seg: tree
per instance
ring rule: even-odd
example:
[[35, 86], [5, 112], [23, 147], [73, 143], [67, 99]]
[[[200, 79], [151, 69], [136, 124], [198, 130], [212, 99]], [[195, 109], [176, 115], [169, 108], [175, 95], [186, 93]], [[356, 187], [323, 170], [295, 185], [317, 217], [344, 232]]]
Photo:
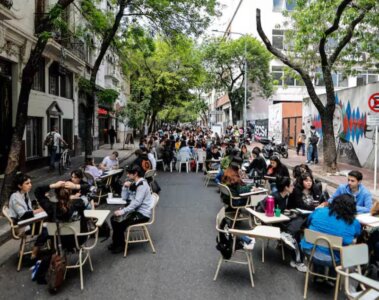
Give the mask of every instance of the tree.
[[42, 54], [50, 37], [51, 37], [54, 24], [60, 17], [63, 10], [71, 4], [75, 0], [59, 0], [50, 11], [41, 21], [35, 32], [39, 32], [37, 41], [35, 46], [31, 51], [29, 58], [22, 72], [21, 87], [20, 93], [18, 98], [18, 102], [16, 116], [16, 121], [8, 157], [8, 163], [6, 169], [1, 191], [0, 205], [9, 199], [12, 190], [12, 186], [19, 164], [19, 159], [22, 147], [22, 140], [25, 130], [28, 114], [29, 98], [34, 78], [40, 64], [42, 58]]
[[[87, 96], [85, 148], [86, 157], [92, 154], [93, 143], [91, 134], [96, 96], [96, 78], [101, 63], [109, 47], [114, 40], [123, 18], [125, 17], [122, 27], [123, 32], [131, 26], [139, 22], [153, 31], [163, 33], [168, 36], [172, 37], [178, 33], [195, 34], [199, 34], [206, 27], [210, 20], [208, 17], [215, 14], [215, 0], [181, 0], [173, 1], [151, 0], [118, 0], [118, 11], [111, 26], [104, 22], [105, 26], [100, 28], [96, 27], [96, 22], [93, 22], [94, 27], [103, 38], [98, 56], [91, 71], [90, 82], [92, 90], [91, 94]], [[89, 11], [93, 13], [96, 21], [96, 16], [101, 15], [99, 11], [90, 6], [90, 1], [86, 0]], [[153, 110], [153, 115], [152, 120], [154, 120], [157, 112]]]
[[[257, 39], [249, 36], [243, 36], [238, 39], [232, 40], [226, 40], [222, 38], [211, 39], [206, 41], [203, 45], [203, 59], [204, 65], [213, 81], [213, 86], [218, 89], [226, 90], [232, 107], [232, 120], [234, 124], [238, 119], [239, 115], [243, 108], [244, 98], [244, 89], [243, 85], [245, 78], [244, 67], [245, 59], [247, 60], [248, 68], [248, 82], [251, 82], [250, 87], [252, 91], [258, 92], [267, 97], [271, 96], [273, 89], [269, 69], [269, 64], [271, 56]], [[246, 47], [246, 58], [245, 55], [245, 45]]]
[[[285, 53], [273, 46], [262, 29], [261, 22], [261, 14], [258, 8], [256, 14], [257, 30], [268, 50], [301, 77], [306, 87], [311, 100], [319, 112], [322, 124], [324, 161], [326, 170], [334, 172], [337, 168], [337, 154], [333, 129], [333, 116], [335, 108], [335, 91], [331, 73], [341, 70], [346, 73], [354, 71], [357, 64], [370, 64], [370, 60], [363, 59], [364, 54], [370, 53], [372, 59], [378, 58], [377, 48], [378, 42], [378, 33], [379, 20], [377, 11], [379, 7], [377, 0], [338, 0], [328, 1], [318, 0], [312, 1], [298, 0], [294, 12], [285, 14], [290, 17], [291, 29], [287, 30], [287, 39], [293, 51]], [[326, 104], [322, 102], [316, 93], [313, 81], [316, 70], [320, 70], [325, 83], [326, 97]]]
[[[138, 119], [142, 122], [148, 122], [149, 126], [149, 131], [152, 131], [157, 120], [168, 117], [174, 121], [178, 118], [185, 118], [187, 111], [182, 111], [183, 108], [190, 107], [188, 103], [192, 102], [195, 98], [194, 92], [202, 83], [205, 77], [205, 72], [201, 64], [201, 55], [194, 42], [189, 38], [182, 35], [178, 35], [174, 38], [167, 40], [162, 37], [158, 37], [153, 40], [148, 39], [142, 34], [136, 43], [140, 46], [129, 50], [127, 69], [133, 69], [131, 79], [131, 99], [128, 103], [134, 103], [134, 110], [141, 111], [137, 108], [139, 103], [144, 106], [143, 113], [144, 117]], [[192, 115], [191, 120], [194, 119]]]

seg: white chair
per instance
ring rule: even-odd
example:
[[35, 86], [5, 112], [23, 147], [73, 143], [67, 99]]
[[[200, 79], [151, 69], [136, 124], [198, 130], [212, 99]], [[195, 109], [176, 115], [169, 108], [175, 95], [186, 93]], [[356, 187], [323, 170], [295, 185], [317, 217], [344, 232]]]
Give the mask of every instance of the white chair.
[[[235, 247], [236, 242], [235, 241], [236, 236], [232, 235], [233, 239], [234, 239], [233, 243], [232, 256], [228, 259], [226, 259], [221, 255], [219, 259], [215, 275], [213, 280], [216, 281], [218, 276], [219, 271], [223, 262], [233, 263], [240, 264], [248, 265], [250, 279], [252, 288], [254, 286], [253, 273], [255, 273], [254, 268], [253, 261], [252, 250], [246, 250], [244, 249], [236, 250]], [[231, 234], [226, 231], [220, 227], [222, 221], [225, 217], [225, 209], [223, 206], [217, 215], [216, 220], [216, 229], [219, 235], [222, 233]], [[239, 254], [246, 257], [246, 260], [238, 259], [236, 256]], [[243, 230], [240, 230], [241, 234], [243, 234]]]
[[185, 152], [180, 152], [182, 153], [178, 153], [178, 172], [181, 172], [181, 168], [183, 164], [186, 166], [186, 171], [188, 174], [189, 170], [189, 165], [191, 157], [189, 153]]
[[[304, 229], [304, 237], [306, 241], [313, 244], [313, 248], [312, 249], [309, 257], [309, 261], [305, 279], [304, 292], [304, 300], [307, 296], [308, 285], [309, 279], [309, 275], [315, 275], [326, 279], [337, 280], [337, 277], [334, 277], [320, 273], [316, 273], [312, 268], [314, 263], [322, 265], [331, 268], [337, 268], [337, 261], [334, 254], [334, 249], [340, 250], [342, 246], [342, 238], [337, 236], [329, 235], [324, 233], [313, 231], [314, 230]], [[329, 255], [326, 255], [318, 250], [316, 250], [316, 246], [321, 246], [327, 248], [329, 252]]]
[[[338, 298], [338, 293], [339, 285], [342, 275], [345, 279], [345, 295], [350, 299], [379, 299], [379, 282], [363, 275], [362, 274], [361, 265], [365, 265], [369, 263], [369, 252], [367, 244], [358, 244], [342, 247], [341, 252], [341, 265], [336, 267], [337, 279], [334, 299], [337, 300]], [[350, 279], [357, 280], [363, 290], [356, 292], [352, 292], [350, 289]]]
[[[93, 271], [92, 261], [91, 260], [90, 251], [96, 246], [98, 238], [98, 227], [95, 227], [95, 229], [89, 232], [81, 233], [80, 230], [80, 221], [81, 220], [67, 223], [59, 223], [60, 231], [60, 236], [73, 236], [75, 244], [75, 249], [79, 258], [72, 260], [76, 262], [70, 265], [68, 260], [67, 263], [64, 278], [65, 278], [68, 269], [79, 268], [80, 274], [80, 281], [81, 289], [82, 291], [84, 286], [83, 281], [83, 266], [88, 259], [91, 271]], [[47, 229], [49, 235], [54, 237], [54, 241], [55, 249], [57, 249], [57, 230], [56, 223], [47, 223]], [[84, 237], [88, 239], [84, 243], [80, 244], [78, 237]], [[89, 238], [94, 235], [95, 237], [93, 242], [88, 245]]]
[[15, 240], [20, 240], [20, 244], [18, 253], [19, 257], [18, 260], [17, 271], [20, 271], [22, 265], [23, 255], [27, 255], [32, 253], [32, 251], [26, 251], [26, 247], [31, 247], [34, 242], [36, 238], [41, 232], [43, 226], [40, 226], [40, 230], [36, 233], [36, 226], [42, 225], [42, 221], [40, 222], [34, 223], [30, 225], [31, 229], [31, 234], [29, 235], [25, 234], [26, 226], [22, 227], [18, 225], [15, 225], [12, 219], [9, 215], [9, 207], [6, 205], [4, 205], [2, 211], [3, 214], [7, 220], [10, 226], [11, 230], [12, 238]]
[[196, 152], [196, 173], [198, 173], [199, 165], [201, 164], [203, 167], [204, 169], [204, 164], [206, 156], [206, 152], [202, 149], [197, 149]]
[[138, 243], [142, 243], [149, 242], [152, 249], [153, 253], [156, 253], [150, 234], [148, 230], [147, 226], [152, 225], [155, 221], [155, 212], [156, 204], [157, 206], [159, 200], [159, 196], [155, 193], [152, 194], [153, 204], [152, 211], [152, 215], [149, 221], [145, 223], [141, 223], [129, 226], [127, 229], [125, 241], [125, 245], [124, 256], [125, 258], [127, 255], [128, 246], [129, 244]]
[[204, 176], [205, 182], [205, 186], [208, 187], [210, 181], [215, 179], [217, 175], [219, 172], [218, 170], [214, 170], [208, 169], [207, 164], [205, 161], [203, 165], [205, 172], [205, 178]]
[[153, 154], [156, 161], [156, 166], [157, 164], [156, 168], [158, 168], [158, 164], [161, 163], [162, 165], [163, 171], [165, 171], [165, 167], [164, 162], [162, 158], [158, 158], [158, 156], [155, 147], [153, 150]]

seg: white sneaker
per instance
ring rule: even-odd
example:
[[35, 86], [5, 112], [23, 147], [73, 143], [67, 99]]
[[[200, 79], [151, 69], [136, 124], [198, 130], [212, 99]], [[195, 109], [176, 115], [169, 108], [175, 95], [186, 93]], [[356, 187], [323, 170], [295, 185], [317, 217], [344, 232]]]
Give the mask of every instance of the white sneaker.
[[253, 250], [255, 245], [255, 239], [253, 238], [250, 242], [249, 244], [248, 244], [244, 242], [243, 247], [245, 250]]
[[285, 232], [282, 232], [281, 235], [281, 239], [286, 245], [295, 250], [296, 250], [295, 241], [291, 235]]
[[296, 268], [299, 272], [303, 272], [303, 273], [307, 272], [307, 266], [303, 263], [296, 263], [295, 261], [291, 261], [290, 264], [291, 267]]

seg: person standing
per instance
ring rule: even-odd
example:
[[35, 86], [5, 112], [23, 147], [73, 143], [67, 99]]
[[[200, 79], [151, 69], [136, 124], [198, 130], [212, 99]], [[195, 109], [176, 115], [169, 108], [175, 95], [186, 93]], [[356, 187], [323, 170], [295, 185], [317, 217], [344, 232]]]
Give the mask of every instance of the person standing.
[[308, 139], [307, 156], [307, 163], [313, 163], [313, 161], [316, 165], [318, 162], [318, 146], [320, 139], [320, 137], [316, 130], [314, 125], [311, 125], [310, 130], [310, 135]]
[[68, 145], [64, 140], [60, 134], [59, 135], [58, 129], [55, 125], [50, 133], [49, 132], [45, 138], [45, 142], [44, 143], [48, 148], [50, 159], [50, 170], [54, 170], [55, 169], [55, 165], [56, 155], [60, 142], [61, 142], [67, 146]]
[[306, 136], [304, 130], [305, 129], [301, 129], [298, 139], [297, 144], [297, 148], [296, 150], [298, 156], [301, 148], [302, 151], [302, 156], [305, 156], [305, 148]]
[[113, 149], [113, 145], [115, 141], [116, 136], [116, 132], [113, 125], [112, 127], [111, 125], [111, 129], [108, 132], [109, 139], [110, 141], [111, 149]]

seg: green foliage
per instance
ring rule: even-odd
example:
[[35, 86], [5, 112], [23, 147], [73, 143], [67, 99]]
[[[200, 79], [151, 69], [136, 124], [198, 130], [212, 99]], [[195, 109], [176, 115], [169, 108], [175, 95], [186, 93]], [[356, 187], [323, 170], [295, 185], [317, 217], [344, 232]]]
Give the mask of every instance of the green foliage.
[[120, 93], [113, 89], [102, 89], [104, 90], [100, 90], [96, 93], [99, 103], [113, 105], [117, 98], [118, 98], [119, 94]]
[[227, 91], [232, 107], [232, 111], [241, 111], [244, 97], [244, 89], [243, 85], [244, 75], [244, 69], [245, 55], [247, 60], [248, 70], [249, 95], [251, 90], [259, 93], [268, 98], [273, 92], [273, 87], [270, 75], [269, 64], [271, 56], [261, 43], [255, 38], [248, 36], [243, 36], [238, 39], [232, 40], [227, 40], [220, 38], [214, 38], [206, 40], [202, 46], [203, 59], [203, 63], [209, 74], [208, 76], [210, 83], [215, 87]]
[[79, 89], [88, 94], [91, 93], [92, 88], [91, 86], [91, 82], [83, 77], [80, 77], [79, 80], [78, 84], [79, 88]]
[[[379, 43], [379, 37], [378, 33], [379, 25], [379, 2], [376, 0], [357, 0], [351, 2], [342, 13], [338, 29], [327, 37], [326, 50], [327, 55], [330, 57], [338, 46], [342, 44], [344, 38], [349, 34], [351, 22], [355, 19], [365, 10], [366, 14], [362, 21], [355, 29], [351, 40], [343, 48], [336, 63], [330, 65], [333, 71], [342, 71], [346, 74], [353, 74], [357, 68], [372, 68], [379, 58], [379, 52], [377, 51]], [[286, 29], [286, 25], [290, 25], [291, 29], [286, 30], [285, 41], [286, 45], [290, 45], [293, 51], [288, 53], [290, 58], [300, 64], [306, 69], [315, 71], [321, 64], [321, 58], [319, 54], [319, 45], [321, 38], [325, 37], [325, 32], [333, 23], [336, 17], [337, 8], [341, 4], [342, 0], [332, 0], [328, 1], [320, 0], [310, 1], [302, 0], [298, 0], [294, 12], [284, 12], [288, 19], [287, 23], [283, 29]]]

